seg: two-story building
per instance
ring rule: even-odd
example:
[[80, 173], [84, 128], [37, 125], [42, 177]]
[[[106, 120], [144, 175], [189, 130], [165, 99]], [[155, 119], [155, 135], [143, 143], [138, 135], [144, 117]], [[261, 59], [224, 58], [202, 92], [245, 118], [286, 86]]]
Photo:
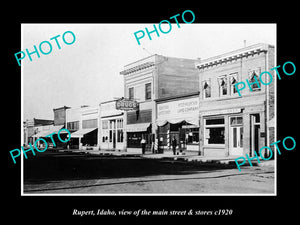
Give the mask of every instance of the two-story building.
[[[199, 98], [200, 134], [200, 155], [209, 156], [236, 156], [248, 154], [253, 157], [254, 151], [258, 152], [261, 147], [266, 146], [274, 140], [274, 115], [274, 85], [275, 81], [274, 72], [269, 70], [274, 66], [274, 46], [263, 44], [257, 44], [196, 62], [195, 65], [199, 72], [199, 84], [200, 94]], [[273, 77], [273, 82], [267, 86], [262, 84], [259, 79], [259, 74], [264, 71], [268, 71], [272, 73]], [[248, 86], [240, 92], [242, 96], [239, 96], [235, 87], [236, 83], [242, 81], [246, 83], [246, 78], [251, 84], [251, 90]], [[262, 76], [262, 79], [267, 79], [267, 76]], [[260, 83], [254, 83], [256, 78]], [[269, 82], [264, 80], [264, 84]]]
[[108, 101], [100, 103], [100, 107], [99, 130], [99, 139], [100, 149], [111, 150], [121, 150], [125, 151], [126, 147], [124, 143], [124, 122], [123, 118], [124, 112], [121, 110], [117, 110], [116, 107], [116, 100], [110, 100], [112, 101]]
[[[199, 89], [199, 78], [194, 65], [196, 60], [171, 57], [164, 56], [155, 54], [124, 66], [124, 70], [119, 73], [124, 76], [124, 99], [135, 100], [139, 103], [139, 110], [127, 111], [124, 114], [124, 141], [128, 151], [136, 151], [140, 152], [141, 147], [140, 142], [143, 136], [147, 142], [146, 151], [151, 149], [152, 143], [159, 135], [158, 125], [165, 126], [167, 122], [168, 124], [173, 122], [168, 120], [165, 124], [157, 124], [156, 119], [157, 119], [156, 100], [165, 99], [185, 95], [197, 92]], [[182, 123], [176, 120], [175, 124]]]

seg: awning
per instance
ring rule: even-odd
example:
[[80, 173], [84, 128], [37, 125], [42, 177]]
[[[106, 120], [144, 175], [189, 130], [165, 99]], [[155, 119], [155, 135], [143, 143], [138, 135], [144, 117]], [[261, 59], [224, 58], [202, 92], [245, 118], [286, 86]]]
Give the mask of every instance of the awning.
[[54, 133], [58, 133], [59, 130], [63, 128], [64, 125], [56, 125], [58, 126], [53, 126], [49, 128], [51, 129], [43, 130], [41, 131], [36, 134], [35, 134], [31, 137], [45, 137], [50, 134], [56, 132]]
[[82, 138], [83, 136], [84, 135], [93, 131], [99, 128], [86, 128], [84, 129], [80, 129], [76, 131], [71, 134], [71, 138]]
[[197, 117], [192, 117], [194, 118], [190, 117], [192, 118], [188, 118], [182, 119], [184, 118], [179, 118], [164, 120], [158, 120], [156, 121], [158, 126], [163, 126], [167, 123], [170, 122], [168, 123], [175, 124], [180, 123], [185, 121], [186, 122], [190, 124], [192, 124], [198, 126], [199, 126], [199, 118]]
[[147, 131], [147, 129], [150, 125], [150, 123], [137, 123], [139, 124], [134, 124], [126, 125], [125, 128], [127, 132], [143, 132]]

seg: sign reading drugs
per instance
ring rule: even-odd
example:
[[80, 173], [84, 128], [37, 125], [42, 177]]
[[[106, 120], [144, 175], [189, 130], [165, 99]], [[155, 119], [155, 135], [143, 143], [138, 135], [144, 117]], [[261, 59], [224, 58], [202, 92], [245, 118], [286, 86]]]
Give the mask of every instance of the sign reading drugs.
[[139, 106], [138, 102], [133, 100], [130, 100], [122, 98], [116, 101], [116, 109], [121, 110], [138, 110]]

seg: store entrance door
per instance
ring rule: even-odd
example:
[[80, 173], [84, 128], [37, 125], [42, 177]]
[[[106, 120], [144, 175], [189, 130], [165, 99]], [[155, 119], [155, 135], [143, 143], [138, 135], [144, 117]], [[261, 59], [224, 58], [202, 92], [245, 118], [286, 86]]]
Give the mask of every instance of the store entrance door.
[[229, 135], [230, 145], [229, 154], [232, 155], [243, 155], [243, 130], [242, 121], [242, 117], [231, 117], [230, 120], [230, 137]]
[[256, 155], [254, 153], [254, 150], [259, 156], [259, 142], [260, 124], [260, 118], [259, 114], [254, 114], [250, 116], [251, 120], [251, 150], [250, 155], [252, 156]]
[[243, 153], [243, 127], [231, 127], [231, 133], [230, 137], [231, 135], [230, 141], [231, 139], [230, 151], [230, 155], [242, 155]]

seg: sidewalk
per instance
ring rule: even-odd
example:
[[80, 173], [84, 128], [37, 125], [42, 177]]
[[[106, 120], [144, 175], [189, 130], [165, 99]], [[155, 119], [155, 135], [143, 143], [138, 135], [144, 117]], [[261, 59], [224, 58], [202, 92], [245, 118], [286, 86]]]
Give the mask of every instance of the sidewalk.
[[[148, 159], [153, 159], [170, 160], [186, 162], [192, 163], [196, 163], [215, 166], [228, 167], [236, 167], [235, 159], [240, 156], [217, 157], [213, 157], [199, 156], [197, 152], [191, 152], [187, 151], [183, 154], [175, 155], [174, 156], [172, 151], [166, 151], [163, 153], [157, 153], [155, 154], [151, 152], [146, 152], [146, 154], [138, 153], [127, 152], [118, 150], [90, 150], [68, 149], [63, 149], [58, 152], [66, 152], [84, 154], [91, 155], [106, 156], [129, 157], [138, 157]], [[261, 159], [259, 164], [256, 159], [251, 161], [253, 166], [274, 166], [275, 164], [274, 160], [265, 161]], [[241, 166], [250, 166], [249, 161], [245, 161], [247, 162]]]

